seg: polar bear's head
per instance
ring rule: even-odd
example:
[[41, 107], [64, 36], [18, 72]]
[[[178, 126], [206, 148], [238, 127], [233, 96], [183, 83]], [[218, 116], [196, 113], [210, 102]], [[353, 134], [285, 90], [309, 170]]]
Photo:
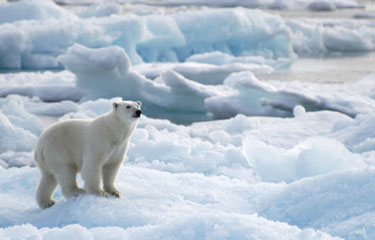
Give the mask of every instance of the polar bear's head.
[[136, 121], [140, 118], [141, 114], [141, 107], [142, 103], [139, 101], [135, 102], [131, 101], [121, 101], [123, 102], [119, 102], [113, 103], [113, 110], [114, 114], [121, 120], [122, 123], [129, 124]]

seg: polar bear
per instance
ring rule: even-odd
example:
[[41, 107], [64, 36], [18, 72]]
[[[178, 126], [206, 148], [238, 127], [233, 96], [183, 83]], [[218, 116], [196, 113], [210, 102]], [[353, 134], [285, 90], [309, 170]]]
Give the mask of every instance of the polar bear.
[[[64, 198], [67, 198], [85, 193], [94, 194], [106, 197], [110, 195], [120, 198], [120, 193], [114, 186], [114, 181], [128, 148], [129, 140], [134, 130], [141, 115], [141, 102], [125, 101], [117, 103], [113, 103], [112, 110], [108, 113], [91, 120], [76, 119], [59, 122], [52, 125], [43, 132], [38, 140], [35, 150], [35, 160], [41, 173], [41, 177], [36, 192], [36, 200], [40, 208], [47, 208], [52, 206], [55, 202], [52, 197], [58, 183], [61, 187]], [[84, 189], [78, 187], [76, 177], [79, 171], [84, 182]]]

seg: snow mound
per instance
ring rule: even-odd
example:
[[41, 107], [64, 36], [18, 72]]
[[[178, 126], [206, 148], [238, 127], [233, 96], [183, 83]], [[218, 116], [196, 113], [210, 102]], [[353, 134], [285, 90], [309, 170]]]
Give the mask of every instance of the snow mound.
[[303, 228], [311, 227], [325, 231], [334, 235], [342, 237], [346, 239], [373, 239], [375, 236], [375, 229], [373, 224], [368, 224], [367, 220], [372, 222], [374, 209], [374, 205], [368, 204], [374, 193], [375, 185], [374, 179], [375, 171], [374, 167], [364, 169], [339, 172], [313, 178], [308, 178], [298, 181], [286, 186], [285, 189], [275, 196], [260, 214], [270, 219], [281, 221]]
[[332, 139], [321, 137], [310, 138], [300, 143], [292, 149], [284, 149], [272, 146], [249, 137], [245, 139], [243, 146], [244, 150], [244, 154], [249, 162], [250, 166], [252, 166], [259, 177], [264, 181], [278, 182], [283, 181], [290, 182], [298, 179], [325, 174], [332, 172], [345, 170], [355, 168], [363, 168], [367, 166], [360, 156], [352, 153], [341, 143]]

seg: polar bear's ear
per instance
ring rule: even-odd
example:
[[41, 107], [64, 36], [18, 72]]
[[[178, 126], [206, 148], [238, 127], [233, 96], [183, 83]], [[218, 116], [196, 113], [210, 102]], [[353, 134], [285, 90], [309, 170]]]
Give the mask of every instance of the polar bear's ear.
[[142, 102], [141, 101], [139, 101], [135, 102], [139, 105], [140, 108], [142, 104]]
[[116, 109], [117, 109], [119, 104], [117, 103], [113, 103], [113, 108]]

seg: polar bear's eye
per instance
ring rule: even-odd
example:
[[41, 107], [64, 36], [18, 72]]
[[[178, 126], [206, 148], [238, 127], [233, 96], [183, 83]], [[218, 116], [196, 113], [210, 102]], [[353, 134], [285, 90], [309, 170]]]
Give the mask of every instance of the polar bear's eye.
[[125, 108], [129, 109], [131, 107], [129, 105]]

